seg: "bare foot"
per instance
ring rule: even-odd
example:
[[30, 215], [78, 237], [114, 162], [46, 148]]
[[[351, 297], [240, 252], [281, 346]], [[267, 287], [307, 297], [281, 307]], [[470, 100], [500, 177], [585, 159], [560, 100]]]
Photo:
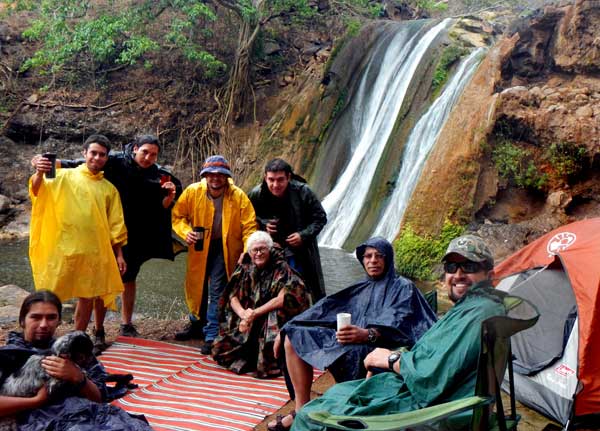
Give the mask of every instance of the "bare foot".
[[290, 429], [293, 423], [295, 416], [296, 412], [294, 410], [293, 412], [284, 416], [278, 415], [276, 420], [268, 423], [267, 428], [270, 431], [285, 431]]

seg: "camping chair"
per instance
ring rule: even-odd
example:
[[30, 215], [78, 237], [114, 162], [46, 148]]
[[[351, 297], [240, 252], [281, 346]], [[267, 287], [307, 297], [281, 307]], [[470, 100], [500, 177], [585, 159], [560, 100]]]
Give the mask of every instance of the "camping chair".
[[[475, 392], [474, 396], [424, 408], [416, 411], [376, 416], [347, 416], [335, 415], [325, 412], [313, 412], [308, 415], [311, 420], [330, 430], [357, 430], [387, 431], [409, 429], [469, 429], [469, 421], [471, 430], [496, 430], [505, 431], [509, 429], [515, 429], [519, 418], [516, 413], [514, 393], [510, 344], [510, 337], [518, 332], [534, 325], [538, 317], [534, 307], [526, 301], [508, 295], [504, 300], [509, 315], [491, 317], [482, 322], [481, 345]], [[507, 368], [507, 363], [510, 382], [510, 415], [505, 416], [500, 390], [500, 386]], [[495, 402], [496, 412], [492, 415], [492, 406]]]

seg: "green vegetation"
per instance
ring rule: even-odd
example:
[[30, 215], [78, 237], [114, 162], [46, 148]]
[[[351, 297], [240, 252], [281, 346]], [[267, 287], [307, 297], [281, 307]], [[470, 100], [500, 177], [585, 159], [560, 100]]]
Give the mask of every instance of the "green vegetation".
[[442, 53], [437, 64], [432, 81], [432, 92], [435, 97], [442, 89], [448, 79], [450, 68], [463, 56], [469, 52], [466, 48], [455, 45], [447, 46]]
[[376, 18], [383, 15], [384, 11], [384, 5], [380, 2], [375, 1], [371, 0], [349, 0], [348, 3], [356, 8], [361, 13], [371, 17]]
[[425, 280], [432, 281], [437, 278], [435, 268], [440, 262], [445, 252], [450, 241], [454, 238], [461, 235], [465, 231], [464, 227], [446, 220], [438, 237], [422, 236], [419, 235], [408, 225], [403, 228], [398, 239], [394, 241], [395, 259], [397, 271], [404, 276], [418, 280]]
[[[103, 70], [120, 65], [133, 65], [140, 61], [148, 68], [152, 62], [145, 56], [162, 48], [176, 48], [188, 59], [204, 67], [208, 75], [213, 75], [223, 70], [225, 65], [202, 47], [200, 41], [204, 34], [198, 27], [198, 22], [214, 21], [216, 16], [213, 10], [203, 3], [192, 0], [158, 1], [141, 1], [124, 6], [121, 2], [110, 0], [104, 3], [81, 0], [43, 0], [38, 2], [1, 0], [10, 11], [14, 6], [18, 10], [26, 9], [36, 13], [24, 35], [29, 40], [41, 42], [40, 48], [22, 65], [21, 70], [36, 69], [44, 73], [56, 74], [69, 64], [86, 65], [94, 71]], [[165, 31], [157, 33], [152, 27], [156, 20], [169, 7], [174, 12]]]
[[439, 12], [447, 10], [448, 6], [445, 2], [437, 0], [413, 0], [411, 3], [419, 10], [429, 12]]
[[548, 181], [548, 176], [544, 173], [540, 173], [534, 161], [534, 153], [529, 149], [520, 147], [509, 141], [503, 141], [492, 151], [492, 158], [500, 176], [504, 178], [518, 187], [542, 190]]
[[[97, 79], [112, 71], [133, 65], [152, 67], [157, 58], [169, 58], [172, 63], [193, 68], [194, 75], [203, 80], [228, 77], [218, 80], [224, 84], [217, 94], [219, 111], [214, 113], [215, 121], [225, 123], [233, 119], [241, 120], [252, 114], [254, 98], [252, 89], [256, 62], [261, 61], [260, 50], [254, 47], [263, 32], [285, 34], [285, 28], [313, 21], [319, 13], [318, 5], [309, 0], [213, 0], [209, 2], [194, 0], [141, 0], [124, 2], [116, 0], [0, 0], [1, 10], [11, 13], [28, 12], [24, 17], [29, 20], [29, 27], [23, 36], [36, 43], [37, 51], [22, 63], [21, 71], [30, 70], [50, 75], [47, 85], [48, 89], [74, 80], [68, 76], [69, 71], [77, 71], [76, 79]], [[339, 0], [325, 13], [336, 15], [344, 21], [348, 20], [348, 35], [357, 34], [361, 18], [379, 16], [383, 9], [381, 2], [370, 0]], [[275, 55], [268, 59], [276, 68], [285, 61]]]
[[567, 142], [553, 143], [543, 151], [536, 155], [532, 149], [522, 147], [508, 140], [503, 140], [492, 152], [492, 158], [500, 176], [517, 187], [539, 190], [544, 190], [552, 183], [568, 183], [570, 177], [576, 176], [583, 170], [588, 160], [586, 147]]
[[572, 143], [566, 142], [552, 143], [547, 152], [547, 158], [556, 176], [563, 178], [576, 175], [582, 171], [585, 166], [587, 159], [587, 152], [585, 146], [578, 146]]

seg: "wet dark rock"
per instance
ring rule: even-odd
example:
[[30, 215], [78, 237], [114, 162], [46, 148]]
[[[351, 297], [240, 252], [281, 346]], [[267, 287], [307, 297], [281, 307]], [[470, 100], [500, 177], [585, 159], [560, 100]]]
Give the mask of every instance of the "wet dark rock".
[[265, 44], [263, 50], [265, 55], [269, 56], [280, 52], [281, 51], [281, 47], [278, 43], [271, 41], [266, 43]]
[[1, 195], [0, 196], [0, 214], [4, 214], [7, 213], [10, 207], [11, 201], [7, 196]]

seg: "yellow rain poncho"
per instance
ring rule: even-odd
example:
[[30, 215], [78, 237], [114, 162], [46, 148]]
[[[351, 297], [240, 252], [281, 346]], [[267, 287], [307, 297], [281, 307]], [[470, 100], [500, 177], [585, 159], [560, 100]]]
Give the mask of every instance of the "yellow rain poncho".
[[[207, 195], [207, 186], [205, 178], [200, 182], [194, 183], [187, 187], [177, 201], [172, 211], [172, 228], [181, 238], [185, 238], [195, 225], [205, 227], [208, 236], [205, 240], [203, 251], [195, 251], [193, 246], [188, 248], [187, 267], [185, 286], [186, 301], [190, 312], [198, 318], [202, 297], [205, 279], [206, 265], [214, 212], [214, 207]], [[224, 260], [228, 279], [230, 278], [241, 254], [244, 250], [246, 240], [257, 229], [254, 208], [245, 193], [233, 184], [231, 178], [223, 199], [222, 216], [222, 232]]]
[[75, 297], [88, 298], [99, 297], [103, 299], [107, 307], [113, 308], [117, 296], [124, 290], [112, 246], [126, 244], [127, 235], [120, 198], [117, 189], [104, 178], [102, 173], [93, 174], [84, 164], [74, 169], [57, 170], [55, 179], [43, 179], [37, 195], [33, 195], [30, 182], [30, 195], [32, 202], [29, 253], [36, 290], [44, 289], [51, 290], [64, 301]]

